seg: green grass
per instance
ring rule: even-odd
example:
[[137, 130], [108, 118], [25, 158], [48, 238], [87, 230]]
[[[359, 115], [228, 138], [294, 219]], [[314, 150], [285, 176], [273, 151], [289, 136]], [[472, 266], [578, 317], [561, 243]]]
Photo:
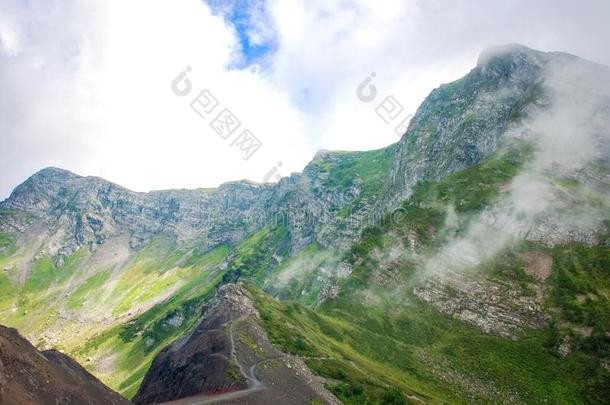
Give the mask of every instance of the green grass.
[[[384, 403], [401, 399], [396, 390], [452, 403], [501, 402], [511, 397], [523, 403], [602, 403], [610, 394], [610, 374], [600, 365], [599, 357], [609, 357], [607, 332], [610, 315], [607, 298], [608, 292], [609, 251], [605, 239], [596, 247], [576, 244], [549, 249], [534, 243], [521, 243], [503, 250], [489, 262], [482, 263], [476, 271], [500, 282], [515, 281], [527, 292], [534, 279], [525, 273], [520, 255], [526, 251], [543, 250], [554, 258], [553, 272], [547, 283], [547, 307], [560, 310], [549, 327], [534, 331], [527, 330], [515, 341], [487, 334], [470, 325], [443, 315], [414, 296], [409, 288], [411, 276], [418, 271], [418, 257], [434, 253], [459, 231], [467, 228], [469, 220], [497, 200], [531, 154], [531, 148], [524, 144], [515, 144], [503, 149], [486, 161], [437, 182], [425, 182], [417, 185], [412, 196], [401, 206], [402, 214], [400, 221], [385, 220], [380, 227], [366, 229], [345, 259], [353, 266], [351, 276], [339, 282], [339, 295], [324, 302], [316, 313], [295, 302], [277, 303], [259, 293], [257, 301], [263, 324], [272, 342], [286, 351], [304, 356], [327, 356], [334, 360], [308, 361], [313, 371], [329, 379], [328, 388], [346, 403]], [[400, 293], [371, 284], [371, 275], [383, 264], [399, 274], [396, 284], [406, 286]], [[557, 351], [560, 336], [570, 333], [577, 345], [569, 358], [558, 358]], [[378, 254], [397, 246], [397, 239], [402, 242], [404, 256], [391, 263], [381, 263]], [[594, 328], [591, 337], [577, 336], [559, 325], [562, 320]], [[457, 230], [449, 232], [443, 228], [449, 207], [453, 205], [458, 219]], [[412, 252], [408, 241], [415, 234], [417, 249]], [[378, 302], [368, 301], [365, 294], [374, 294]]]
[[78, 287], [70, 297], [67, 303], [69, 308], [74, 310], [80, 308], [91, 296], [99, 294], [100, 290], [104, 285], [108, 279], [110, 275], [108, 272], [104, 272], [96, 274], [88, 279]]
[[51, 285], [57, 275], [55, 266], [52, 259], [49, 257], [43, 257], [33, 263], [29, 271], [25, 285], [24, 290], [29, 293], [45, 290]]
[[413, 393], [413, 387], [424, 388], [408, 374], [390, 364], [385, 364], [377, 359], [366, 354], [367, 350], [392, 350], [392, 356], [403, 361], [410, 359], [411, 355], [404, 345], [388, 336], [383, 336], [348, 322], [323, 314], [317, 313], [295, 302], [277, 302], [259, 291], [253, 290], [257, 307], [261, 315], [261, 322], [273, 344], [283, 350], [300, 356], [329, 358], [325, 360], [311, 360], [307, 362], [315, 373], [334, 380], [341, 380], [338, 384], [330, 383], [329, 388], [347, 403], [375, 403], [380, 401], [391, 386], [398, 386], [406, 392]]
[[0, 272], [0, 311], [9, 308], [13, 304], [16, 294], [14, 285], [9, 278], [4, 272]]
[[[412, 195], [393, 213], [388, 214], [378, 227], [365, 228], [359, 241], [355, 243], [346, 259], [353, 265], [352, 276], [342, 282], [345, 295], [349, 298], [351, 290], [357, 290], [368, 285], [371, 271], [381, 264], [371, 255], [375, 251], [388, 251], [397, 244], [392, 234], [401, 239], [404, 246], [410, 246], [409, 238], [415, 236], [419, 242], [418, 255], [426, 254], [443, 245], [454, 235], [444, 232], [443, 225], [448, 214], [448, 207], [453, 207], [459, 219], [459, 228], [465, 228], [470, 218], [495, 201], [501, 193], [501, 187], [509, 183], [530, 155], [531, 149], [527, 144], [517, 143], [506, 146], [484, 162], [449, 176], [438, 182], [426, 181], [418, 183], [414, 188]], [[417, 262], [402, 262], [404, 273], [415, 267]]]
[[173, 271], [187, 253], [181, 249], [176, 249], [176, 242], [165, 236], [159, 236], [154, 238], [143, 248], [132, 257], [115, 284], [110, 298], [110, 302], [117, 302], [113, 309], [113, 314], [118, 315], [128, 312], [136, 303], [141, 303], [151, 298], [153, 294], [147, 294], [147, 290], [153, 289], [155, 293], [161, 292], [164, 287], [168, 287], [182, 279], [176, 275], [163, 276], [167, 272]]
[[90, 252], [84, 247], [79, 249], [67, 257], [66, 257], [62, 266], [57, 272], [56, 282], [60, 284], [67, 281], [82, 267], [86, 260], [90, 257]]
[[223, 282], [231, 282], [239, 279], [248, 281], [259, 287], [273, 274], [273, 270], [277, 263], [274, 262], [274, 255], [284, 256], [288, 253], [286, 249], [286, 243], [283, 243], [287, 237], [287, 228], [283, 225], [277, 225], [269, 224], [249, 237], [236, 248], [233, 253], [232, 258], [228, 263], [228, 271], [224, 278]]
[[[554, 258], [553, 271], [548, 280], [548, 291], [547, 306], [556, 309], [554, 319], [555, 323], [562, 332], [570, 334], [578, 349], [584, 353], [599, 358], [610, 358], [610, 336], [606, 335], [610, 327], [610, 250], [605, 245], [606, 241], [601, 241], [599, 246], [586, 246], [581, 244], [573, 243], [566, 246], [547, 248], [546, 252]], [[561, 328], [561, 321], [567, 321], [577, 327], [591, 328], [591, 336], [583, 336], [571, 328]]]
[[[201, 306], [214, 295], [215, 289], [221, 280], [224, 273], [220, 272], [214, 276], [203, 274], [178, 290], [175, 295], [138, 316], [134, 319], [125, 324], [115, 326], [99, 334], [85, 343], [81, 347], [74, 350], [71, 354], [80, 360], [99, 354], [110, 357], [114, 359], [114, 371], [110, 374], [101, 374], [99, 369], [97, 374], [102, 376], [104, 382], [129, 398], [134, 396], [154, 357], [167, 345], [175, 339], [188, 333], [199, 321]], [[181, 325], [174, 326], [170, 321], [178, 316], [182, 317]]]
[[26, 282], [23, 291], [26, 293], [37, 293], [48, 290], [50, 287], [67, 282], [76, 272], [89, 256], [88, 252], [85, 248], [81, 248], [66, 258], [61, 266], [57, 268], [52, 258], [47, 256], [40, 258], [34, 262], [28, 272]]
[[435, 207], [453, 204], [458, 213], [477, 212], [489, 205], [499, 193], [500, 186], [507, 184], [519, 171], [531, 155], [532, 151], [531, 146], [525, 143], [514, 143], [505, 146], [492, 156], [481, 163], [455, 173], [438, 182], [427, 181], [418, 183], [413, 191], [413, 195], [406, 203], [408, 208], [419, 205]]
[[205, 251], [202, 255], [196, 252], [189, 257], [185, 263], [186, 267], [200, 268], [219, 265], [224, 261], [231, 251], [231, 247], [228, 245], [221, 245], [209, 251]]
[[129, 291], [114, 309], [113, 314], [118, 315], [128, 312], [132, 307], [138, 304], [146, 302], [165, 293], [165, 291], [169, 290], [175, 285], [179, 285], [180, 282], [188, 278], [187, 274], [181, 275], [181, 269], [177, 269], [167, 271], [157, 275], [150, 275], [143, 277], [141, 281], [132, 288]]
[[[186, 333], [199, 319], [201, 305], [212, 296], [224, 273], [219, 267], [231, 251], [231, 247], [224, 245], [208, 251], [188, 246], [178, 246], [168, 237], [160, 236], [133, 254], [117, 267], [100, 267], [94, 254], [84, 248], [63, 259], [59, 267], [55, 265], [56, 258], [42, 257], [32, 265], [24, 286], [13, 284], [5, 273], [0, 272], [0, 310], [16, 305], [16, 311], [0, 312], [0, 323], [18, 328], [25, 335], [40, 336], [40, 331], [55, 331], [60, 339], [58, 348], [71, 355], [105, 383], [127, 395], [134, 395], [155, 354], [176, 338]], [[124, 315], [132, 311], [131, 320], [127, 323], [123, 320], [107, 323], [94, 320], [81, 325], [78, 320], [107, 314]], [[70, 314], [60, 320], [59, 313], [69, 308]], [[8, 246], [13, 243], [11, 238], [3, 238]], [[44, 341], [32, 341], [44, 345]]]
[[369, 198], [377, 195], [382, 192], [384, 181], [389, 171], [396, 152], [396, 144], [385, 148], [373, 151], [353, 152], [330, 152], [320, 159], [312, 161], [304, 171], [323, 178], [322, 183], [326, 189], [335, 192], [345, 192], [358, 181], [361, 191], [358, 200]]
[[11, 256], [16, 250], [15, 244], [16, 240], [12, 235], [4, 233], [0, 233], [0, 310], [3, 309], [8, 301], [12, 301], [12, 298], [15, 292], [14, 287], [9, 278], [8, 274], [3, 270], [4, 266], [4, 259]]
[[[608, 297], [610, 290], [610, 250], [603, 245], [591, 247], [576, 243], [571, 243], [570, 245], [557, 247], [545, 250], [554, 257], [554, 266], [550, 281], [555, 287], [552, 291], [550, 299], [551, 304], [562, 308], [568, 320], [587, 326], [595, 326], [602, 330], [610, 330], [610, 301]], [[583, 296], [582, 302], [578, 302], [577, 296]]]
[[15, 240], [16, 241], [14, 236], [6, 233], [0, 233], [0, 252], [5, 252], [7, 248], [11, 247], [15, 244]]
[[[288, 352], [303, 356], [325, 356], [333, 359], [307, 362], [314, 372], [330, 379], [329, 388], [345, 403], [384, 403], [383, 398], [393, 386], [401, 391], [452, 403], [489, 402], [500, 401], [515, 392], [521, 401], [527, 403], [601, 403], [607, 392], [608, 373], [586, 353], [578, 352], [566, 359], [558, 358], [552, 345], [552, 329], [529, 333], [515, 341], [487, 334], [467, 324], [444, 316], [410, 296], [410, 303], [402, 308], [394, 306], [377, 307], [362, 303], [356, 296], [349, 303], [328, 301], [318, 314], [294, 302], [277, 302], [255, 291], [257, 307], [261, 313], [262, 323], [273, 344]], [[456, 381], [445, 381], [432, 371], [431, 363], [444, 372], [452, 370], [460, 378]], [[472, 391], [471, 384], [481, 386], [480, 391]], [[422, 360], [421, 353], [426, 353], [426, 361]]]

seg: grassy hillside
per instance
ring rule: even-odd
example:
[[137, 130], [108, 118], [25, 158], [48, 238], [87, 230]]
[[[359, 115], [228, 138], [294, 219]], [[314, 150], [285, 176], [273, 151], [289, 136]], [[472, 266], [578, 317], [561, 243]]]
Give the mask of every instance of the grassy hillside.
[[332, 305], [319, 314], [295, 302], [277, 302], [258, 292], [257, 305], [262, 314], [263, 324], [273, 342], [284, 350], [298, 355], [329, 358], [307, 362], [314, 372], [329, 379], [327, 387], [345, 403], [386, 403], [384, 398], [396, 388], [405, 394], [434, 401], [456, 403], [490, 402], [541, 403], [602, 403], [608, 392], [608, 373], [603, 371], [597, 362], [584, 353], [578, 353], [567, 359], [561, 359], [551, 351], [554, 330], [530, 332], [517, 342], [490, 335], [462, 322], [446, 317], [415, 299], [409, 305], [402, 308], [389, 308], [354, 305], [350, 308], [343, 308]]
[[[540, 285], [531, 274], [525, 273], [524, 253], [539, 252], [552, 258], [552, 271], [541, 287], [548, 325], [539, 329], [524, 329], [515, 341], [491, 334], [439, 312], [413, 294], [424, 260], [466, 231], [473, 218], [508, 192], [507, 186], [520, 171], [532, 151], [526, 144], [508, 146], [490, 159], [438, 182], [420, 183], [408, 201], [379, 227], [366, 229], [362, 238], [343, 259], [353, 269], [347, 278], [337, 278], [338, 292], [316, 311], [306, 307], [314, 302], [308, 294], [317, 292], [301, 281], [297, 288], [283, 289], [283, 294], [298, 300], [279, 303], [257, 292], [257, 302], [266, 329], [274, 343], [291, 353], [328, 359], [308, 362], [315, 372], [329, 379], [328, 388], [346, 403], [385, 403], [405, 400], [410, 395], [451, 403], [494, 402], [532, 403], [603, 403], [610, 395], [610, 372], [601, 364], [610, 357], [610, 288], [610, 251], [606, 234], [601, 234], [596, 246], [579, 243], [549, 247], [543, 244], [523, 241], [508, 245], [490, 260], [483, 263], [469, 276], [522, 287], [523, 294], [535, 294]], [[566, 340], [571, 343], [571, 353], [564, 357], [559, 354], [559, 348]], [[447, 215], [455, 215], [457, 230], [447, 226]], [[300, 280], [312, 279], [306, 269]], [[321, 253], [312, 247], [312, 259]], [[454, 207], [454, 212], [448, 213], [448, 206]]]
[[345, 151], [337, 152], [327, 152], [320, 158], [313, 161], [306, 167], [305, 172], [309, 173], [318, 178], [323, 178], [322, 185], [328, 189], [344, 192], [354, 185], [356, 180], [362, 189], [359, 198], [369, 198], [377, 195], [382, 191], [381, 187], [389, 170], [396, 152], [397, 145], [392, 145], [378, 150], [357, 152], [349, 152]]
[[198, 254], [197, 249], [177, 248], [175, 242], [163, 236], [156, 237], [138, 251], [130, 251], [122, 241], [111, 241], [93, 253], [83, 247], [58, 264], [51, 258], [44, 255], [33, 261], [24, 284], [10, 278], [12, 270], [20, 261], [20, 254], [28, 249], [17, 251], [11, 238], [3, 235], [4, 253], [0, 259], [9, 271], [0, 275], [1, 306], [0, 323], [17, 328], [40, 347], [55, 347], [71, 355], [107, 384], [126, 395], [132, 395], [156, 353], [174, 339], [187, 332], [197, 320], [202, 303], [211, 296], [224, 274], [221, 263], [226, 260], [230, 247], [222, 246], [204, 254]]
[[[341, 253], [313, 243], [295, 256], [289, 256], [289, 231], [284, 224], [269, 224], [235, 246], [222, 245], [206, 253], [159, 234], [140, 249], [130, 249], [126, 239], [111, 239], [94, 251], [83, 248], [60, 261], [42, 254], [32, 255], [35, 246], [22, 246], [12, 234], [0, 235], [0, 323], [16, 327], [41, 347], [56, 347], [71, 355], [111, 387], [129, 397], [133, 396], [155, 355], [171, 341], [186, 334], [198, 322], [202, 305], [214, 295], [217, 284], [241, 280], [251, 286], [264, 325], [273, 343], [284, 350], [307, 357], [312, 371], [327, 378], [327, 387], [345, 403], [402, 403], [415, 397], [433, 402], [600, 403], [610, 395], [610, 375], [602, 362], [610, 358], [610, 257], [607, 231], [598, 235], [596, 244], [578, 243], [549, 245], [522, 239], [509, 244], [473, 268], [467, 277], [533, 298], [540, 295], [547, 320], [541, 328], [525, 328], [513, 340], [484, 332], [472, 324], [443, 313], [414, 294], [429, 258], [467, 235], [485, 211], [510, 195], [510, 185], [532, 155], [531, 146], [509, 143], [489, 159], [440, 181], [419, 182], [410, 198], [375, 227], [367, 228], [348, 252]], [[313, 162], [307, 169], [316, 171], [327, 187], [343, 191], [362, 183], [358, 204], [377, 192], [393, 151], [392, 147], [367, 153], [334, 153]], [[571, 179], [550, 179], [570, 201], [589, 201], [598, 210], [605, 210], [608, 200]], [[527, 259], [531, 253], [552, 259], [552, 269], [543, 282], [529, 272]], [[15, 279], [26, 260], [31, 260], [25, 281]], [[560, 354], [566, 344], [571, 348], [566, 356]]]

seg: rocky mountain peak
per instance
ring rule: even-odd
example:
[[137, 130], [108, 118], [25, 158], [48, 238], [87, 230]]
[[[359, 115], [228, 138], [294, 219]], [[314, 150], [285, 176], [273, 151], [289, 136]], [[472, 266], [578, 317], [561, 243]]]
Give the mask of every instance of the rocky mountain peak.
[[478, 67], [484, 66], [499, 60], [514, 60], [512, 61], [520, 60], [533, 62], [543, 57], [546, 53], [532, 49], [520, 44], [512, 43], [513, 44], [493, 45], [485, 47], [479, 56], [477, 63]]
[[56, 167], [45, 167], [34, 174], [31, 178], [50, 178], [54, 179], [59, 180], [77, 177], [81, 177], [76, 174], [68, 170]]
[[0, 207], [4, 209], [19, 209], [30, 212], [38, 212], [47, 210], [53, 207], [56, 203], [58, 198], [64, 199], [61, 191], [74, 186], [82, 177], [66, 170], [52, 167], [48, 167], [37, 172], [17, 187], [6, 200], [0, 203]]
[[417, 111], [399, 144], [398, 155], [390, 175], [389, 198], [399, 201], [410, 195], [413, 186], [422, 179], [438, 179], [476, 163], [493, 153], [508, 130], [531, 112], [544, 98], [544, 82], [547, 75], [547, 67], [550, 62], [569, 57], [564, 54], [537, 51], [518, 44], [487, 47], [481, 54], [476, 67], [461, 79], [443, 85], [432, 91]]

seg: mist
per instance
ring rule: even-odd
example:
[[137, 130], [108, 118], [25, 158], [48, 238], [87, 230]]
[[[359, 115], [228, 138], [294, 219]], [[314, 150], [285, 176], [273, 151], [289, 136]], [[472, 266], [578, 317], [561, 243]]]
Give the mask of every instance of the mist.
[[[441, 275], [451, 272], [459, 273], [472, 269], [496, 256], [499, 252], [524, 238], [551, 246], [574, 238], [586, 244], [596, 244], [595, 234], [602, 222], [610, 218], [607, 194], [608, 188], [595, 174], [595, 164], [606, 165], [610, 159], [609, 151], [610, 139], [610, 74], [606, 67], [566, 57], [562, 62], [549, 65], [544, 84], [545, 106], [537, 109], [521, 124], [510, 130], [507, 136], [524, 140], [534, 145], [533, 157], [512, 180], [508, 189], [494, 204], [468, 223], [466, 231], [450, 241], [438, 252], [423, 262], [423, 273], [427, 275]], [[445, 227], [454, 227], [457, 221], [454, 210], [449, 206]], [[594, 207], [583, 197], [598, 194], [605, 203]], [[578, 180], [580, 185], [568, 190], [562, 180]]]

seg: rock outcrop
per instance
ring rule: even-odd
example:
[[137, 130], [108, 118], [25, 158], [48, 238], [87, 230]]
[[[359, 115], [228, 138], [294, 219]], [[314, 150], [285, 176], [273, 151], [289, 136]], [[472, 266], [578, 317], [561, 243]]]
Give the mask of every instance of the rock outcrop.
[[301, 358], [288, 355], [274, 348], [259, 324], [259, 315], [247, 290], [239, 284], [227, 284], [220, 288], [213, 302], [203, 308], [202, 320], [190, 335], [175, 342], [166, 348], [157, 356], [147, 374], [134, 400], [136, 404], [152, 404], [183, 399], [194, 402], [207, 400], [228, 403], [268, 404], [273, 403], [309, 404], [314, 400], [328, 404], [339, 404], [336, 398], [323, 388], [323, 381], [311, 374]]
[[440, 86], [429, 95], [417, 111], [399, 144], [389, 178], [388, 190], [384, 197], [388, 204], [399, 202], [410, 194], [413, 187], [420, 180], [436, 180], [477, 163], [498, 149], [501, 140], [521, 117], [525, 116], [539, 105], [546, 103], [543, 87], [546, 66], [552, 59], [565, 58], [563, 54], [539, 52], [519, 45], [511, 45], [497, 49], [488, 49], [483, 52], [476, 67], [468, 74], [458, 81]]
[[489, 333], [512, 339], [516, 339], [521, 331], [529, 329], [539, 329], [548, 325], [548, 316], [544, 313], [542, 295], [534, 296], [526, 295], [520, 286], [515, 283], [509, 283], [502, 285], [494, 281], [482, 279], [474, 280], [453, 273], [449, 273], [441, 277], [431, 277], [420, 285], [414, 288], [414, 294], [443, 313], [472, 324]]
[[38, 351], [14, 329], [0, 326], [0, 404], [14, 405], [65, 404], [75, 404], [126, 405], [130, 402], [104, 385], [72, 359], [57, 351]]

